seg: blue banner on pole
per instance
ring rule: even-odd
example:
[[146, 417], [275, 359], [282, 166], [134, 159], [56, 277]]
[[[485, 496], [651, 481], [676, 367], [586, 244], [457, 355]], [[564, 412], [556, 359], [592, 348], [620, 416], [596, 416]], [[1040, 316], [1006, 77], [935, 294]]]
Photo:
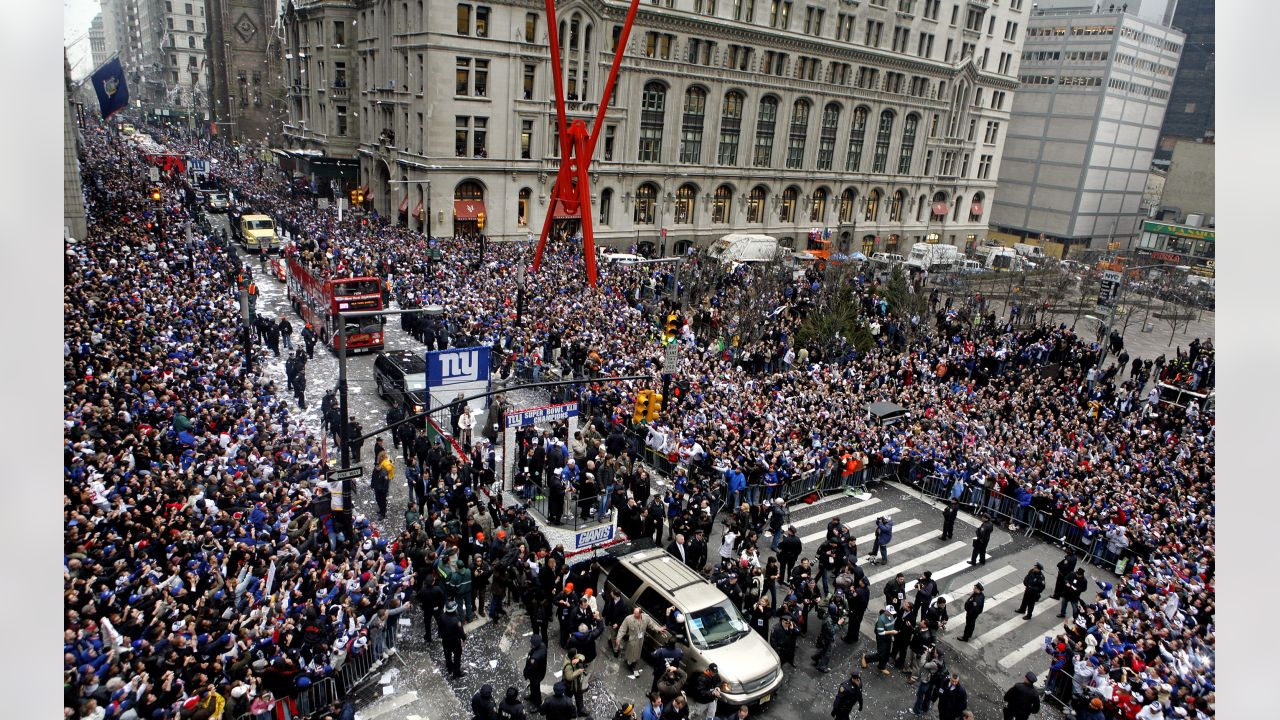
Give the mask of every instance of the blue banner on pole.
[[123, 69], [118, 56], [106, 63], [93, 73], [91, 80], [99, 102], [102, 115], [104, 119], [109, 118], [114, 113], [127, 107], [129, 99], [129, 94]]
[[472, 383], [485, 383], [489, 380], [491, 348], [484, 346], [452, 349], [426, 353], [427, 375], [428, 388], [435, 388]]

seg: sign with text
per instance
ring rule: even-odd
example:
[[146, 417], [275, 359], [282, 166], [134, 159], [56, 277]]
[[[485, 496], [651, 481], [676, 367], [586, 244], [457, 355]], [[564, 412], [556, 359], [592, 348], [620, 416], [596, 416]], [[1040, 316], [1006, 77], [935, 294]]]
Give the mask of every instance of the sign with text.
[[466, 348], [460, 348], [428, 352], [426, 356], [428, 386], [432, 388], [489, 381], [491, 348], [484, 346]]
[[615, 535], [616, 527], [613, 523], [575, 533], [574, 546], [575, 551], [612, 541]]
[[1096, 304], [1100, 307], [1110, 307], [1119, 296], [1122, 277], [1119, 271], [1108, 270], [1103, 272]]
[[519, 410], [508, 413], [505, 417], [505, 428], [515, 428], [544, 423], [556, 422], [570, 418], [577, 417], [579, 408], [577, 402], [576, 402]]

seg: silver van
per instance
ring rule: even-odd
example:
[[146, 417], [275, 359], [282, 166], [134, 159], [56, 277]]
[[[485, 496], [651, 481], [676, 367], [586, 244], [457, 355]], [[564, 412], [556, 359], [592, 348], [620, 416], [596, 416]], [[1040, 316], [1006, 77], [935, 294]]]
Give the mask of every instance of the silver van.
[[606, 588], [616, 589], [631, 607], [638, 607], [662, 629], [646, 637], [646, 649], [661, 646], [669, 636], [662, 624], [668, 608], [673, 607], [684, 616], [684, 629], [676, 639], [684, 652], [684, 669], [692, 676], [714, 661], [727, 687], [722, 689], [721, 701], [729, 705], [764, 705], [774, 698], [783, 678], [779, 657], [766, 640], [751, 629], [747, 621], [724, 593], [678, 559], [659, 548], [624, 555], [607, 571]]

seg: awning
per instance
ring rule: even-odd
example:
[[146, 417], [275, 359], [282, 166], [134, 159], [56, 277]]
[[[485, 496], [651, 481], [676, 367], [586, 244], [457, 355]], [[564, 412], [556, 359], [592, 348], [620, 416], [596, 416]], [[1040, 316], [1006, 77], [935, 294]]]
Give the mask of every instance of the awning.
[[482, 200], [455, 200], [454, 207], [454, 220], [472, 221], [478, 220], [479, 216], [485, 212], [485, 207]]
[[946, 215], [948, 208], [946, 201], [939, 201], [932, 204], [932, 214], [937, 215]]
[[982, 203], [978, 202], [974, 202], [971, 206], [971, 215], [980, 216], [983, 211], [983, 207]]
[[401, 215], [407, 213], [408, 209], [409, 199], [407, 195], [406, 195], [399, 206], [398, 211]]
[[556, 200], [554, 210], [552, 215], [553, 219], [581, 219], [581, 206], [571, 212], [567, 207], [564, 202], [560, 200]]
[[413, 219], [421, 219], [423, 211], [423, 203], [421, 200], [417, 205], [412, 214]]

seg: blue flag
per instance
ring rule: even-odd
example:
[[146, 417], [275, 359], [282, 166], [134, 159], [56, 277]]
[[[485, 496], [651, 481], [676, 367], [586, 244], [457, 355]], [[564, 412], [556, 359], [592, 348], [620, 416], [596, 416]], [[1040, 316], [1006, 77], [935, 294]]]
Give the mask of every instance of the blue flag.
[[125, 77], [120, 60], [116, 56], [99, 68], [92, 76], [92, 83], [100, 104], [101, 112], [104, 119], [108, 118], [116, 112], [127, 107], [129, 95]]

